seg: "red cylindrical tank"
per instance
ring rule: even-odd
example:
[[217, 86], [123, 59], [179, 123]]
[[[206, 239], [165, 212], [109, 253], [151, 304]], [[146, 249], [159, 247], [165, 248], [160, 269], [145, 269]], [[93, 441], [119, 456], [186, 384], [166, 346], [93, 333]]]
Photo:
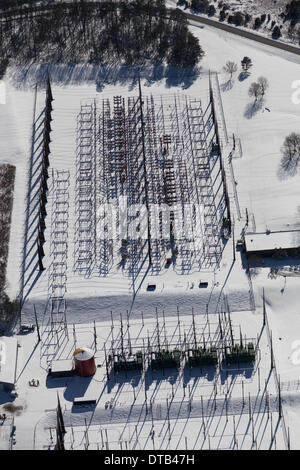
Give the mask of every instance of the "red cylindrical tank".
[[75, 363], [75, 368], [78, 375], [82, 377], [86, 377], [94, 375], [96, 371], [96, 366], [95, 361], [94, 354], [92, 350], [86, 347], [81, 347], [83, 348], [77, 348], [74, 352], [73, 354]]

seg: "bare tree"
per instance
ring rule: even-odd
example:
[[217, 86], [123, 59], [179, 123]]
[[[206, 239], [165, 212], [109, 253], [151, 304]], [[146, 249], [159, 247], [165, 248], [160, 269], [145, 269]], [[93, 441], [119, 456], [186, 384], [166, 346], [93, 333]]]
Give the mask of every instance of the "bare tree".
[[296, 39], [299, 45], [300, 43], [300, 28], [299, 26], [296, 30]]
[[230, 75], [230, 80], [232, 80], [233, 74], [237, 72], [238, 67], [236, 63], [231, 61], [227, 61], [224, 67], [223, 68], [224, 71]]
[[1, 299], [5, 288], [6, 270], [8, 252], [10, 229], [13, 200], [13, 192], [15, 176], [15, 167], [11, 165], [5, 164], [0, 166], [0, 241], [1, 239], [0, 246], [0, 310], [1, 308]]
[[257, 82], [260, 87], [261, 94], [262, 98], [264, 96], [266, 92], [269, 87], [269, 83], [266, 77], [260, 76], [262, 77], [259, 77]]
[[300, 161], [300, 134], [293, 132], [285, 138], [283, 145], [281, 149], [281, 152], [283, 156], [282, 163], [282, 167], [288, 170], [292, 169], [296, 169]]
[[300, 28], [293, 26], [295, 27], [290, 26], [288, 30], [288, 37], [295, 43], [299, 43], [300, 39]]
[[282, 157], [280, 164], [279, 171], [279, 177], [294, 176], [297, 172], [300, 161], [300, 134], [293, 132], [285, 138], [283, 145], [281, 149]]
[[248, 92], [250, 97], [254, 97], [255, 99], [255, 104], [260, 96], [261, 98], [261, 87], [258, 82], [253, 82], [250, 86], [249, 90]]

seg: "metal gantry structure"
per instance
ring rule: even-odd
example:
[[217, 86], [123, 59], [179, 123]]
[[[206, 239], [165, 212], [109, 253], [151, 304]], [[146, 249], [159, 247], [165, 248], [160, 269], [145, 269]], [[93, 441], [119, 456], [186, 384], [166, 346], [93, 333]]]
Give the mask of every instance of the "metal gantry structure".
[[50, 253], [52, 260], [49, 276], [49, 292], [50, 314], [50, 329], [52, 336], [59, 346], [59, 332], [64, 331], [67, 338], [66, 300], [65, 298], [67, 279], [68, 238], [69, 216], [69, 198], [70, 172], [67, 170], [55, 170], [52, 175], [53, 179], [53, 194], [51, 232], [51, 244]]
[[224, 183], [221, 172], [211, 175], [220, 158], [219, 143], [211, 96], [204, 112], [200, 100], [181, 95], [156, 97], [142, 95], [141, 87], [139, 82], [139, 95], [130, 97], [126, 100], [121, 96], [115, 96], [113, 100], [105, 99], [99, 104], [94, 100], [82, 104], [78, 119], [77, 137], [76, 212], [75, 270], [88, 277], [92, 273], [107, 277], [114, 267], [122, 268], [123, 273], [134, 278], [148, 269], [151, 274], [158, 274], [164, 269], [167, 259], [172, 259], [176, 272], [186, 274], [204, 269], [213, 269], [219, 265], [223, 248], [222, 239], [222, 226], [226, 209]]
[[[197, 200], [199, 200], [199, 206], [202, 207], [203, 233], [204, 241], [203, 245], [204, 257], [207, 261], [213, 260], [217, 264], [222, 252], [220, 233], [220, 229], [222, 222], [220, 215], [217, 213], [215, 200], [216, 196], [214, 190], [211, 176], [212, 164], [212, 146], [216, 145], [215, 132], [209, 141], [209, 133], [212, 128], [210, 124], [212, 118], [211, 109], [204, 114], [202, 110], [201, 101], [195, 99], [188, 102], [185, 109], [187, 126], [187, 130], [189, 137], [189, 148], [193, 163], [195, 183], [194, 187], [197, 194]], [[208, 122], [203, 121], [208, 113]]]
[[95, 177], [95, 113], [93, 103], [83, 103], [77, 121], [77, 134], [78, 138], [77, 143], [76, 193], [76, 214], [77, 216], [75, 226], [76, 235], [75, 248], [75, 270], [88, 275], [92, 269], [95, 239], [95, 185], [94, 181]]
[[[62, 413], [58, 406], [50, 435], [52, 441], [52, 430], [57, 431], [56, 438], [57, 448], [109, 448], [116, 449], [123, 446], [133, 449], [139, 447], [147, 449], [152, 446], [148, 433], [158, 448], [167, 439], [171, 449], [193, 448], [232, 449], [272, 449], [289, 447], [289, 431], [285, 440], [283, 426], [285, 426], [282, 408], [281, 387], [277, 393], [270, 378], [275, 369], [271, 354], [271, 360], [260, 353], [266, 339], [258, 330], [255, 338], [242, 336], [240, 325], [233, 324], [228, 302], [224, 298], [224, 304], [220, 305], [219, 312], [213, 315], [201, 312], [196, 308], [190, 312], [177, 310], [171, 318], [156, 310], [150, 319], [141, 322], [121, 314], [119, 323], [112, 315], [111, 333], [106, 336], [106, 341], [100, 345], [97, 341], [97, 328], [94, 323], [95, 352], [101, 363], [100, 373], [103, 379], [96, 378], [99, 401], [103, 399], [99, 408], [98, 404], [88, 427], [85, 420], [77, 421], [73, 430], [70, 411], [66, 410]], [[178, 420], [198, 422], [197, 432], [185, 437]], [[111, 434], [117, 426], [117, 438], [113, 438]], [[101, 322], [98, 326], [104, 334]], [[86, 334], [86, 325], [81, 332]]]
[[121, 314], [119, 332], [115, 331], [112, 340], [105, 345], [105, 358], [106, 368], [108, 372], [107, 376], [108, 380], [112, 373], [116, 374], [122, 371], [156, 369], [174, 368], [181, 369], [186, 366], [214, 366], [219, 368], [220, 374], [233, 366], [239, 367], [248, 363], [249, 370], [253, 368], [255, 362], [260, 360], [260, 354], [257, 338], [248, 338], [235, 328], [233, 328], [230, 312], [223, 311], [218, 314], [217, 320], [211, 321], [209, 315], [202, 315], [204, 321], [199, 325], [199, 315], [195, 316], [192, 308], [192, 319], [188, 328], [180, 320], [179, 308], [177, 311], [178, 322], [173, 328], [173, 332], [167, 331], [165, 315], [159, 315], [156, 308], [156, 327], [150, 336], [135, 338], [130, 331], [129, 319], [125, 324]]

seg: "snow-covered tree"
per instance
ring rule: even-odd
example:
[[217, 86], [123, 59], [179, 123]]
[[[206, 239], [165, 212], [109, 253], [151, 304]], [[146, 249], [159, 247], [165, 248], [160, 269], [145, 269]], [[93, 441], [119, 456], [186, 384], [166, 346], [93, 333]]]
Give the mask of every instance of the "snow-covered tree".
[[216, 9], [214, 5], [212, 4], [210, 4], [208, 10], [208, 15], [210, 16], [214, 16], [216, 12]]
[[224, 21], [227, 15], [226, 9], [224, 7], [223, 5], [223, 7], [220, 11], [219, 17], [220, 21]]
[[296, 21], [300, 19], [300, 0], [291, 0], [286, 6], [286, 11], [285, 18], [287, 19]]
[[272, 33], [272, 38], [275, 39], [279, 39], [281, 36], [281, 31], [279, 26], [277, 25], [275, 25], [275, 26]]
[[260, 28], [261, 24], [261, 19], [260, 17], [256, 17], [254, 23], [254, 29], [257, 30]]
[[290, 39], [294, 42], [299, 44], [300, 42], [300, 29], [299, 25], [298, 27], [293, 26], [295, 27], [290, 26], [288, 30], [288, 35]]
[[240, 26], [244, 24], [244, 16], [239, 10], [232, 15], [228, 17], [228, 23], [232, 23], [236, 25], [236, 26]]
[[208, 0], [192, 0], [191, 3], [191, 9], [193, 9], [193, 10], [205, 13], [207, 12], [209, 8], [209, 4]]

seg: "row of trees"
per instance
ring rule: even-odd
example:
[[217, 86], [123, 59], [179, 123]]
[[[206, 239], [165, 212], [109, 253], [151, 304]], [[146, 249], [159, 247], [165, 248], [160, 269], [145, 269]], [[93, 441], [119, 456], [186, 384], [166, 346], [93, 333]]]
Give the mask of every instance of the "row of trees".
[[298, 20], [299, 22], [300, 18], [300, 0], [292, 0], [291, 2], [286, 5], [285, 15], [285, 19], [290, 20], [291, 20], [293, 26], [294, 25], [295, 25]]
[[[271, 14], [262, 14], [254, 18], [246, 12], [238, 11], [232, 11], [231, 8], [230, 3], [218, 2], [219, 12], [219, 21], [225, 21], [236, 26], [250, 26], [256, 30], [260, 29], [264, 24], [267, 25], [272, 32], [272, 37], [277, 40], [281, 35], [281, 31], [280, 26], [277, 25], [275, 20], [271, 20]], [[178, 0], [178, 5], [184, 5], [197, 12], [206, 14], [209, 16], [213, 16], [217, 14], [217, 10], [214, 4], [209, 2], [209, 0]], [[294, 6], [290, 9], [294, 12]]]
[[4, 9], [3, 10], [10, 8], [14, 8], [19, 7], [25, 4], [29, 4], [37, 2], [37, 0], [0, 0], [0, 9]]
[[[230, 82], [232, 80], [233, 76], [237, 71], [238, 69], [238, 64], [232, 61], [227, 61], [223, 69], [225, 73], [229, 74], [230, 78]], [[245, 78], [249, 75], [249, 71], [252, 66], [252, 61], [249, 57], [245, 56], [241, 61], [242, 73], [245, 75], [241, 78]]]
[[[255, 103], [261, 98], [265, 97], [266, 92], [269, 87], [269, 83], [267, 77], [260, 76], [256, 82], [251, 83], [249, 90], [249, 96], [255, 98]], [[232, 61], [227, 61], [223, 69], [229, 76], [229, 80], [231, 81], [234, 74], [238, 71], [238, 64]], [[249, 57], [245, 56], [241, 62], [243, 73], [249, 74], [249, 69], [253, 66], [252, 61]]]
[[259, 30], [263, 25], [267, 25], [269, 22], [268, 28], [272, 31], [272, 35], [273, 39], [279, 39], [281, 35], [281, 31], [280, 26], [277, 25], [275, 20], [271, 20], [270, 13], [269, 15], [263, 14], [258, 16], [253, 19], [252, 16], [247, 13], [243, 13], [239, 11], [227, 15], [226, 9], [223, 8], [220, 12], [220, 20], [223, 21], [226, 19], [229, 24], [233, 24], [236, 26], [247, 26], [251, 25], [254, 30]]
[[13, 194], [15, 175], [15, 167], [11, 165], [6, 164], [0, 166], [0, 241], [1, 239], [0, 246], [0, 305], [1, 303], [1, 298], [4, 292], [5, 286], [6, 269], [7, 263], [9, 244], [11, 217], [13, 202]]
[[293, 26], [291, 24], [288, 30], [288, 35], [291, 40], [296, 43], [300, 44], [300, 26]]
[[164, 0], [130, 0], [120, 2], [103, 1], [99, 2], [90, 2], [84, 0], [69, 3], [51, 4], [44, 7], [39, 6], [26, 9], [22, 8], [22, 15], [16, 16], [7, 12], [7, 21], [0, 21], [0, 68], [3, 72], [8, 63], [25, 64], [34, 62], [75, 63], [86, 62], [108, 64], [115, 62], [128, 65], [134, 64], [138, 65], [164, 61], [168, 64], [185, 67], [194, 66], [199, 62], [204, 54], [197, 38], [189, 31], [185, 14], [178, 9], [171, 11], [168, 16]]

